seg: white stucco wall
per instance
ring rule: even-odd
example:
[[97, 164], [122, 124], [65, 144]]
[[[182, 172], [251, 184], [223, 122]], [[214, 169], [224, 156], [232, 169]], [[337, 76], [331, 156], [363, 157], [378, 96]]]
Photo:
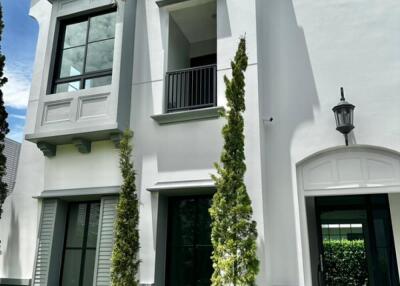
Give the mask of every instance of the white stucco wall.
[[[21, 279], [31, 278], [33, 269], [33, 264], [36, 246], [36, 236], [40, 210], [38, 201], [31, 197], [38, 195], [43, 190], [44, 178], [44, 159], [43, 155], [33, 143], [25, 141], [22, 144], [16, 180], [16, 184], [14, 190], [6, 200], [4, 206], [4, 213], [0, 222], [0, 238], [1, 242], [0, 265], [0, 278], [17, 278]], [[49, 26], [51, 5], [49, 2], [43, 0], [32, 3], [30, 13], [37, 21], [40, 27], [37, 44], [30, 95], [27, 110], [25, 133], [32, 132], [34, 127], [36, 115], [37, 105], [43, 73], [42, 69], [45, 56], [45, 49]]]
[[80, 153], [74, 145], [63, 145], [57, 146], [57, 156], [50, 158], [46, 158], [45, 163], [45, 169], [44, 190], [56, 190], [80, 188], [89, 188], [113, 186], [119, 186], [121, 183], [121, 176], [119, 168], [119, 151], [111, 141], [98, 141], [92, 143], [91, 152], [87, 154]]
[[169, 32], [168, 46], [169, 44], [168, 51], [169, 51], [168, 56], [168, 70], [171, 71], [177, 70], [190, 67], [190, 60], [189, 56], [190, 50], [190, 44], [182, 32], [179, 27], [170, 16], [169, 24], [169, 28], [170, 34]]
[[347, 100], [355, 105], [355, 129], [350, 138], [351, 144], [367, 144], [385, 147], [395, 150], [400, 150], [400, 135], [399, 130], [400, 116], [398, 91], [400, 87], [400, 55], [397, 51], [400, 39], [400, 19], [398, 15], [400, 11], [400, 3], [396, 1], [315, 1], [303, 0], [283, 1], [279, 0], [267, 1], [258, 0], [257, 5], [257, 14], [260, 95], [262, 99], [262, 117], [267, 118], [273, 117], [273, 121], [265, 124], [261, 142], [264, 152], [265, 171], [264, 212], [266, 221], [267, 253], [267, 269], [268, 285], [303, 285], [303, 270], [300, 252], [301, 247], [295, 243], [299, 240], [299, 225], [297, 203], [296, 163], [309, 155], [327, 148], [345, 144], [343, 136], [335, 130], [335, 124], [331, 108], [339, 102], [339, 87], [344, 86]]

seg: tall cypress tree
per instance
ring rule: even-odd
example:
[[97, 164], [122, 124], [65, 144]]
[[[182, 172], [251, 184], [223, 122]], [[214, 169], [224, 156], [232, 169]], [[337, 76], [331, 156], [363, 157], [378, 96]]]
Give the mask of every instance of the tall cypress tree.
[[222, 130], [224, 145], [219, 164], [215, 164], [218, 175], [213, 177], [216, 186], [216, 190], [210, 210], [212, 231], [211, 236], [213, 248], [212, 258], [214, 271], [211, 279], [213, 286], [240, 285], [255, 285], [255, 281], [259, 268], [259, 262], [256, 255], [256, 242], [257, 236], [256, 223], [252, 218], [252, 210], [251, 201], [247, 193], [244, 181], [244, 175], [246, 170], [244, 148], [244, 120], [242, 115], [245, 110], [245, 78], [244, 73], [248, 64], [248, 58], [246, 52], [246, 40], [241, 37], [235, 57], [231, 63], [232, 73], [231, 81], [225, 75], [226, 94], [228, 110], [222, 115], [227, 119], [227, 123]]
[[[7, 184], [3, 181], [6, 173], [6, 158], [4, 154], [3, 155], [4, 149], [4, 139], [7, 133], [9, 132], [7, 120], [8, 115], [5, 108], [4, 104], [3, 95], [1, 88], [7, 82], [7, 78], [4, 75], [5, 57], [1, 51], [1, 45], [0, 47], [0, 219], [2, 214], [2, 206], [8, 194], [8, 188]], [[0, 43], [2, 38], [2, 32], [4, 27], [3, 18], [2, 7], [0, 3]]]
[[138, 276], [138, 271], [140, 262], [139, 257], [139, 232], [138, 228], [139, 220], [139, 203], [135, 183], [135, 173], [133, 163], [131, 159], [132, 153], [132, 146], [130, 142], [133, 136], [132, 131], [127, 130], [123, 134], [120, 146], [120, 166], [123, 182], [117, 208], [117, 215], [115, 225], [115, 238], [112, 255], [111, 281], [113, 286], [135, 286], [139, 285]]

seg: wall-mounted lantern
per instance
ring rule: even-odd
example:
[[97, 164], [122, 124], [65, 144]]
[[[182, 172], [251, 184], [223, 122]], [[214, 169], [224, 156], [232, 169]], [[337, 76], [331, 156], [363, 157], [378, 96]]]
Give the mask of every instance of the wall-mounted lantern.
[[351, 104], [346, 101], [345, 100], [343, 87], [342, 86], [340, 90], [341, 92], [341, 98], [339, 103], [332, 109], [334, 113], [336, 122], [336, 130], [337, 130], [343, 134], [344, 133], [346, 146], [348, 146], [348, 133], [354, 128], [353, 121], [353, 113], [355, 106]]

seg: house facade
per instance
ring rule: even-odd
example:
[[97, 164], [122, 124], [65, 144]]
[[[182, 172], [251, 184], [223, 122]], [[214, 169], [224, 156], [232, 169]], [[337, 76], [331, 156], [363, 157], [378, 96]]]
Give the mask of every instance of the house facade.
[[[326, 241], [362, 241], [366, 278], [371, 285], [399, 285], [400, 235], [400, 52], [400, 5], [398, 1], [220, 0], [32, 0], [30, 14], [38, 21], [39, 33], [26, 124], [15, 188], [4, 204], [4, 216], [0, 221], [0, 285], [110, 285], [110, 267], [115, 211], [121, 181], [118, 144], [121, 131], [129, 128], [134, 131], [134, 158], [140, 202], [140, 285], [208, 285], [212, 267], [208, 208], [215, 188], [209, 174], [215, 174], [213, 163], [219, 160], [222, 144], [221, 129], [224, 123], [218, 111], [226, 106], [223, 77], [231, 74], [230, 62], [234, 56], [240, 36], [246, 35], [249, 64], [246, 73], [245, 147], [247, 170], [245, 179], [258, 229], [259, 285], [328, 285]], [[332, 109], [339, 101], [341, 85], [345, 90], [346, 99], [355, 105], [354, 116], [355, 129], [349, 134], [349, 146], [345, 146], [343, 136], [337, 131]]]

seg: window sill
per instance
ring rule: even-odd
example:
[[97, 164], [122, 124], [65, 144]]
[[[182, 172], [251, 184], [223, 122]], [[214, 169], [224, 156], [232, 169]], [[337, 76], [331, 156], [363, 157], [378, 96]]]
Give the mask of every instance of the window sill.
[[199, 109], [191, 110], [161, 114], [153, 115], [150, 117], [154, 120], [160, 125], [170, 124], [191, 121], [199, 120], [216, 118], [220, 117], [219, 112], [224, 108], [220, 106], [216, 106], [218, 107], [214, 107]]

